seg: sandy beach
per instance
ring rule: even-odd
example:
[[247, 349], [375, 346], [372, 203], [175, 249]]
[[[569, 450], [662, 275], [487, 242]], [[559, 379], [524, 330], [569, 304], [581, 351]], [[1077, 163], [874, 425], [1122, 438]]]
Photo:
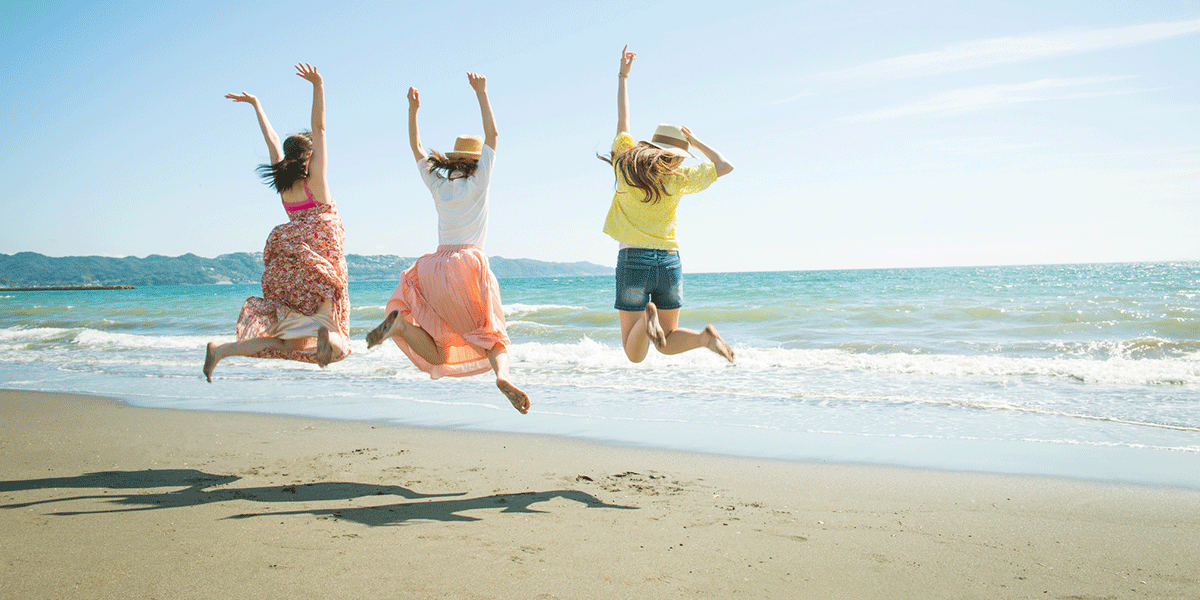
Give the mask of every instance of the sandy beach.
[[1200, 491], [1067, 480], [756, 460], [623, 448], [561, 438], [416, 429], [377, 424], [260, 415], [145, 409], [91, 397], [0, 390], [0, 597], [7, 598], [701, 598], [1198, 598], [1200, 588]]

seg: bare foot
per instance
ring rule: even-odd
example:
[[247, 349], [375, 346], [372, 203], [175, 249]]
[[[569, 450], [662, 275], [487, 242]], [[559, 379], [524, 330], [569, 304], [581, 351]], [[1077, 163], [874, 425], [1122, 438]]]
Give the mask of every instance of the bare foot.
[[316, 356], [316, 362], [322, 369], [333, 361], [333, 349], [330, 343], [329, 335], [329, 331], [325, 326], [320, 326], [318, 330]]
[[509, 400], [514, 407], [522, 414], [527, 414], [530, 407], [530, 402], [527, 394], [505, 379], [498, 378], [495, 383], [500, 390]]
[[716, 353], [724, 357], [730, 362], [734, 362], [734, 351], [730, 348], [712, 325], [708, 325], [703, 332], [707, 337], [706, 347]]
[[657, 315], [657, 308], [653, 302], [648, 302], [645, 308], [646, 335], [654, 345], [656, 349], [662, 350], [666, 343], [666, 335], [662, 328]]
[[388, 314], [384, 321], [367, 335], [368, 349], [381, 344], [383, 340], [391, 336], [391, 331], [394, 324], [398, 317], [398, 311], [395, 310]]
[[213, 382], [211, 378], [218, 360], [215, 351], [217, 345], [213, 342], [207, 343], [206, 352], [206, 356], [203, 371], [206, 378], [209, 383]]

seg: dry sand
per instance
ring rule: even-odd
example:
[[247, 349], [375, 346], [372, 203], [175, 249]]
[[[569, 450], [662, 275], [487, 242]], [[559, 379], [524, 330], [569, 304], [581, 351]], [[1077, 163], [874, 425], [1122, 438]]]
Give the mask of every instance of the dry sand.
[[97, 398], [0, 390], [0, 599], [75, 598], [480, 598], [526, 599], [669, 598], [1200, 598], [1200, 491], [1051, 479], [754, 460], [626, 448], [548, 437], [427, 430], [376, 424], [258, 415], [141, 409]]

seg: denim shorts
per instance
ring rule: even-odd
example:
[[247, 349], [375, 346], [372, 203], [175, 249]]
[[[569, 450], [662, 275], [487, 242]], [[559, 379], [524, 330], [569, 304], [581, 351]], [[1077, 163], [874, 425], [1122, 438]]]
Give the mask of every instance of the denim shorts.
[[658, 309], [673, 310], [682, 308], [682, 267], [678, 252], [672, 251], [637, 248], [624, 248], [619, 251], [616, 272], [616, 296], [615, 309], [622, 311], [643, 311], [649, 301], [653, 301]]

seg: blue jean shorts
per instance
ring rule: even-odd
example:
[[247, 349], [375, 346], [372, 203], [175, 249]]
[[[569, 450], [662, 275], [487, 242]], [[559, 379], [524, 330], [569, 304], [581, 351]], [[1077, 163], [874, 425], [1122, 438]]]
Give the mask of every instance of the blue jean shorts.
[[637, 248], [624, 248], [619, 251], [616, 272], [616, 296], [615, 309], [622, 311], [643, 311], [649, 301], [653, 301], [658, 309], [673, 310], [682, 308], [682, 267], [678, 252], [672, 251]]

